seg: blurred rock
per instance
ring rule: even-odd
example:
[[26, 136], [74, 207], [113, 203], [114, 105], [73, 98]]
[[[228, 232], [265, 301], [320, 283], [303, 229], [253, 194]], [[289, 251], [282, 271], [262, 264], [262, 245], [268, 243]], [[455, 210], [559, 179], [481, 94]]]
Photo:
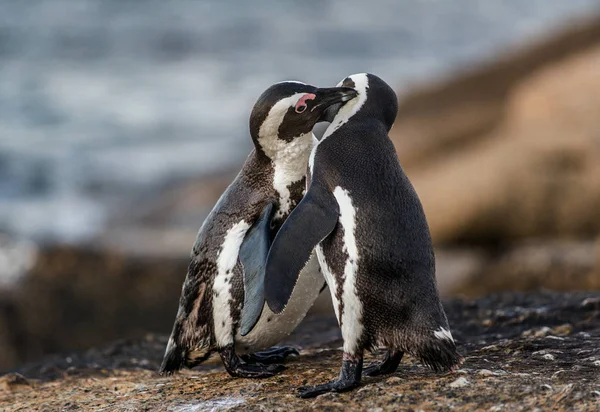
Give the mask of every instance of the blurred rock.
[[524, 237], [565, 236], [589, 237], [600, 232], [600, 111], [600, 18], [586, 24], [582, 24], [539, 45], [515, 54], [455, 80], [407, 97], [402, 105], [392, 136], [402, 161], [424, 204], [434, 239], [439, 244], [462, 242], [505, 242]]
[[447, 296], [461, 295], [472, 296], [481, 296], [491, 292], [510, 291], [534, 291], [542, 289], [559, 290], [600, 290], [600, 251], [595, 243], [590, 241], [541, 241], [537, 240], [513, 244], [503, 250], [497, 250], [478, 255], [477, 264], [472, 264], [469, 272], [452, 283], [452, 272], [446, 271], [438, 256], [438, 276], [440, 285], [446, 285], [440, 291]]
[[188, 257], [142, 257], [95, 249], [54, 246], [39, 249], [38, 259], [31, 271], [10, 288], [1, 291], [0, 302], [0, 370], [34, 359], [46, 354], [87, 347], [120, 338], [142, 337], [149, 332], [169, 333], [177, 308], [179, 295], [188, 264]]
[[575, 22], [564, 30], [540, 39], [537, 44], [517, 51], [508, 52], [481, 66], [466, 71], [451, 78], [435, 81], [407, 91], [402, 90], [399, 110], [392, 136], [404, 166], [410, 168], [434, 162], [440, 157], [444, 157], [450, 152], [459, 151], [472, 140], [477, 140], [496, 127], [503, 121], [507, 102], [512, 90], [526, 78], [545, 66], [554, 64], [564, 58], [597, 45], [600, 41], [600, 15], [587, 21]]

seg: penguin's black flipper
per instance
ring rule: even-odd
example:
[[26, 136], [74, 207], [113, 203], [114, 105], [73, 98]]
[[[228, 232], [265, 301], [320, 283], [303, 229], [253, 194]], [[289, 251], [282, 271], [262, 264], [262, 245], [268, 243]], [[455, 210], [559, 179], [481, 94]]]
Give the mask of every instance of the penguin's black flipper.
[[259, 319], [263, 309], [265, 300], [264, 291], [265, 267], [271, 241], [270, 234], [270, 226], [273, 204], [269, 203], [265, 208], [261, 216], [248, 231], [241, 245], [239, 252], [239, 258], [243, 266], [244, 294], [244, 303], [241, 315], [240, 332], [242, 336], [247, 335], [253, 328]]
[[301, 271], [309, 260], [313, 249], [335, 229], [339, 215], [339, 207], [332, 193], [326, 188], [314, 181], [304, 198], [292, 212], [276, 235], [268, 255], [265, 279], [265, 295], [269, 308], [276, 314], [282, 312], [289, 300]]

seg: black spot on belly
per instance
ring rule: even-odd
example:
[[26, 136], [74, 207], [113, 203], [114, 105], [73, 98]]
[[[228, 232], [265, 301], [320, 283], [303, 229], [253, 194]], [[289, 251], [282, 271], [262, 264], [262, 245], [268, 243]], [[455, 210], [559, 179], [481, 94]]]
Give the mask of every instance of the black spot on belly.
[[225, 321], [222, 321], [222, 326], [225, 327]]
[[267, 318], [267, 322], [270, 322], [272, 319], [273, 318]]

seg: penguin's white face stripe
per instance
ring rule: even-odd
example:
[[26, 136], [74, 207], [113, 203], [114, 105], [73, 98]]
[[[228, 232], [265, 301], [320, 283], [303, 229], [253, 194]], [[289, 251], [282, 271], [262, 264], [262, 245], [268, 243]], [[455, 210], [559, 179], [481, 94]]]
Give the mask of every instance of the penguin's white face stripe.
[[251, 225], [242, 220], [235, 224], [227, 231], [217, 259], [217, 275], [214, 281], [213, 288], [213, 316], [215, 336], [217, 344], [220, 347], [233, 343], [232, 324], [232, 320], [230, 307], [231, 293], [231, 280], [233, 276], [233, 270], [236, 265], [238, 260], [239, 250], [245, 235]]
[[278, 131], [285, 116], [290, 107], [295, 107], [299, 100], [310, 93], [296, 93], [293, 95], [282, 99], [273, 105], [264, 121], [260, 126], [258, 140], [261, 147], [265, 153], [269, 158], [274, 159], [278, 154], [280, 148], [288, 142], [278, 138]]
[[[357, 113], [367, 100], [367, 91], [369, 86], [367, 74], [364, 73], [348, 76], [355, 84], [355, 89], [358, 93], [357, 97], [349, 101], [340, 108], [334, 119], [325, 132], [321, 140], [322, 141], [340, 127], [347, 122], [351, 117]], [[342, 86], [343, 81], [336, 86], [337, 87]]]
[[344, 352], [348, 353], [353, 355], [357, 353], [358, 345], [363, 333], [362, 314], [363, 309], [362, 304], [357, 294], [356, 285], [358, 266], [360, 258], [357, 247], [355, 234], [356, 224], [356, 211], [348, 191], [338, 186], [334, 189], [333, 193], [338, 203], [340, 210], [339, 222], [343, 228], [344, 232], [343, 238], [344, 244], [344, 249], [348, 256], [344, 269], [344, 279], [342, 299], [344, 303], [341, 323], [342, 335], [344, 339]]
[[446, 340], [451, 342], [455, 342], [450, 331], [442, 327], [433, 333], [435, 334], [434, 335], [437, 339], [442, 340]]

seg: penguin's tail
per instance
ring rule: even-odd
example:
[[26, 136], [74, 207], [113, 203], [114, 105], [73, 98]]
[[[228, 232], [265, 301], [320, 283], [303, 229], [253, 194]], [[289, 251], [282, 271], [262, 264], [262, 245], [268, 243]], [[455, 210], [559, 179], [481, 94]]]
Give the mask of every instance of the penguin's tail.
[[174, 339], [170, 337], [159, 371], [160, 375], [170, 375], [184, 368], [192, 368], [199, 365], [208, 359], [214, 351], [212, 348], [207, 348], [190, 351], [176, 344]]
[[214, 351], [214, 347], [210, 343], [210, 339], [204, 327], [192, 328], [185, 319], [183, 320], [178, 317], [173, 328], [173, 331], [169, 339], [159, 371], [160, 375], [169, 375], [185, 367], [191, 368], [200, 364], [209, 358]]
[[465, 360], [459, 353], [453, 338], [449, 330], [445, 328], [440, 328], [433, 332], [431, 337], [423, 337], [411, 354], [418, 358], [421, 362], [437, 372], [452, 371], [456, 370]]
[[169, 340], [159, 371], [160, 375], [169, 375], [181, 369], [185, 366], [187, 355], [185, 351], [177, 345], [172, 336]]

